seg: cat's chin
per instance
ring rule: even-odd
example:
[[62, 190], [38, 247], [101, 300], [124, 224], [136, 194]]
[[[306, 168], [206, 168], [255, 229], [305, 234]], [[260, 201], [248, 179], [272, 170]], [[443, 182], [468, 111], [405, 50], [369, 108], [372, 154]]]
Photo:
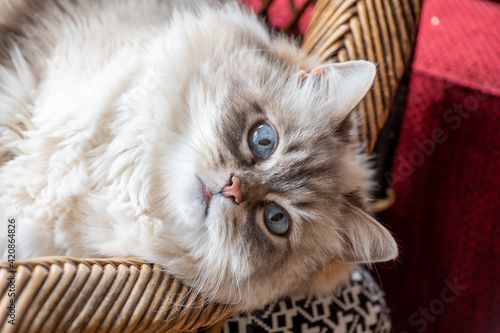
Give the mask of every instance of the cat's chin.
[[185, 188], [184, 191], [179, 191], [179, 202], [183, 205], [182, 209], [187, 220], [203, 223], [212, 216], [218, 216], [224, 208], [224, 201], [227, 200], [210, 188], [207, 183], [201, 175], [195, 174], [189, 184], [185, 184]]

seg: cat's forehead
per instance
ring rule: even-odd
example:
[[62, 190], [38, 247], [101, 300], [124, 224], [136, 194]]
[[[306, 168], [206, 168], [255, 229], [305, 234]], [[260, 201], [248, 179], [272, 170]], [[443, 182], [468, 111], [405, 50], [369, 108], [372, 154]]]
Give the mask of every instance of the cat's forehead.
[[328, 124], [333, 118], [326, 116], [329, 112], [313, 91], [304, 91], [297, 82], [298, 75], [291, 73], [280, 73], [267, 77], [258, 82], [250, 80], [234, 79], [228, 83], [221, 99], [223, 103], [219, 107], [225, 125], [229, 126], [233, 123], [246, 121], [246, 125], [258, 118], [273, 121], [274, 126], [291, 133], [315, 131], [317, 136], [332, 134], [327, 132], [332, 128]]

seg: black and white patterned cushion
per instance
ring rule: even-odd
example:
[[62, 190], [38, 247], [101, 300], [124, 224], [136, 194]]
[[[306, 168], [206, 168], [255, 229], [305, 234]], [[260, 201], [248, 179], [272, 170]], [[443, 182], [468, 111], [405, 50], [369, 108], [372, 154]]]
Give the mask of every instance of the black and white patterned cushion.
[[347, 285], [336, 293], [312, 296], [296, 296], [272, 303], [261, 310], [247, 314], [236, 315], [226, 320], [222, 332], [227, 333], [288, 332], [319, 333], [332, 333], [351, 332], [355, 333], [374, 332], [390, 332], [391, 324], [383, 293], [374, 281], [370, 274], [362, 267], [353, 272]]

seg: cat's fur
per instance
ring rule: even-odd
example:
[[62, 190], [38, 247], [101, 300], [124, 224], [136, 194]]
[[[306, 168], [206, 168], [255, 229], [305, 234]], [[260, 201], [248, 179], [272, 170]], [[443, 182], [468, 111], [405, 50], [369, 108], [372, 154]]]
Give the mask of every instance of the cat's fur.
[[[351, 138], [353, 127], [349, 114], [371, 86], [376, 67], [366, 61], [327, 66], [301, 53], [292, 42], [269, 34], [253, 15], [248, 15], [234, 3], [191, 1], [131, 0], [50, 0], [30, 1], [0, 0], [0, 215], [2, 219], [1, 250], [6, 251], [7, 218], [16, 218], [17, 258], [50, 255], [64, 255], [86, 257], [131, 255], [163, 265], [169, 272], [218, 301], [235, 303], [237, 309], [251, 309], [290, 292], [331, 288], [355, 262], [372, 262], [394, 259], [398, 249], [390, 233], [366, 213], [370, 175], [365, 158]], [[268, 120], [279, 134], [278, 148], [268, 160], [256, 164], [248, 147], [247, 132], [259, 120]], [[293, 226], [286, 237], [275, 236], [264, 228], [261, 202], [275, 201], [287, 209]], [[243, 201], [239, 204], [219, 193], [233, 174], [240, 178]], [[215, 191], [209, 209], [205, 208], [198, 178]]]

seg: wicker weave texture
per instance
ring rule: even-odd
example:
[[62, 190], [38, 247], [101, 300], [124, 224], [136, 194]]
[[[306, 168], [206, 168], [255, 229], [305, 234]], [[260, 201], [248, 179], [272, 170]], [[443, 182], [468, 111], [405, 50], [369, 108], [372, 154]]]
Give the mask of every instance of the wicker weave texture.
[[310, 24], [302, 45], [303, 50], [324, 60], [329, 60], [335, 62], [342, 62], [350, 60], [368, 60], [378, 65], [378, 74], [372, 89], [358, 107], [362, 121], [362, 135], [361, 140], [366, 143], [366, 153], [371, 153], [375, 144], [378, 133], [384, 124], [396, 92], [398, 84], [406, 68], [413, 49], [413, 44], [420, 14], [421, 0], [318, 0], [316, 4]]
[[0, 301], [0, 326], [1, 332], [163, 332], [193, 331], [203, 326], [209, 326], [219, 320], [223, 320], [231, 314], [224, 305], [211, 303], [163, 271], [159, 266], [125, 258], [107, 259], [82, 259], [59, 257], [49, 257], [16, 262], [15, 287], [16, 326], [7, 323], [7, 308], [12, 298], [8, 296], [10, 269], [8, 262], [0, 262], [0, 290], [2, 297]]

